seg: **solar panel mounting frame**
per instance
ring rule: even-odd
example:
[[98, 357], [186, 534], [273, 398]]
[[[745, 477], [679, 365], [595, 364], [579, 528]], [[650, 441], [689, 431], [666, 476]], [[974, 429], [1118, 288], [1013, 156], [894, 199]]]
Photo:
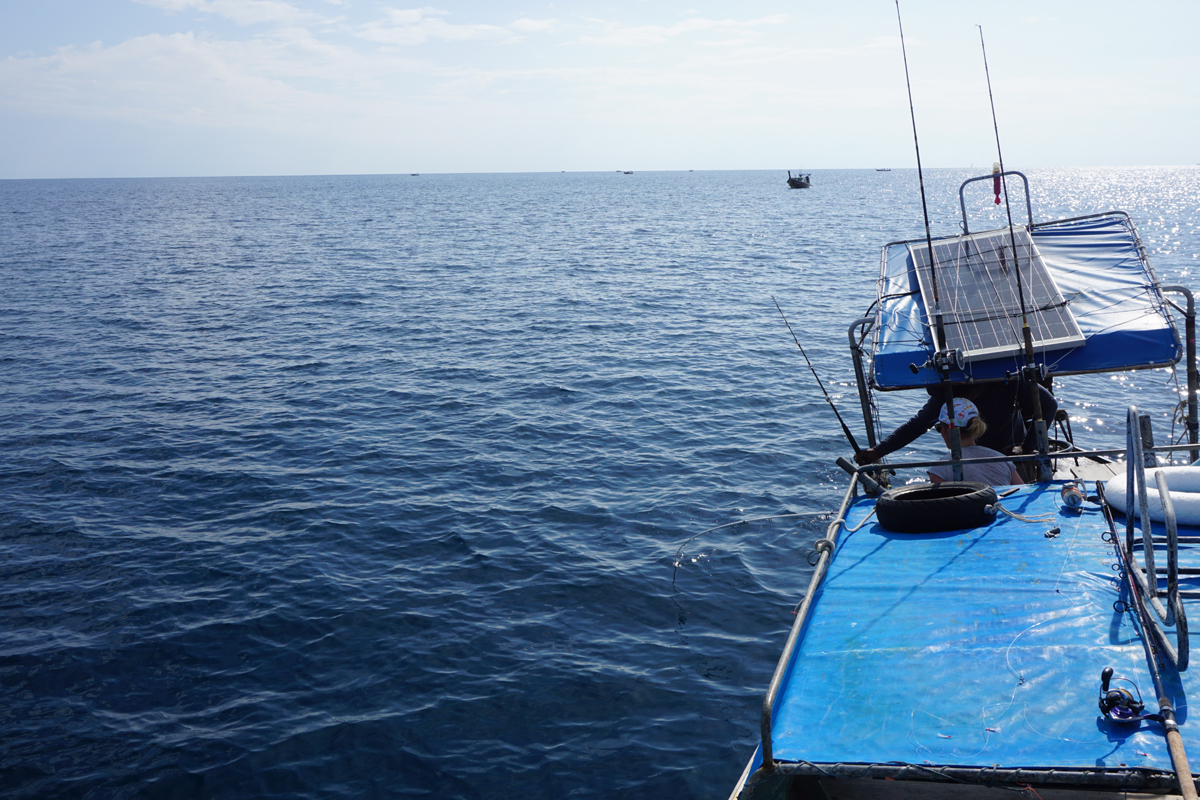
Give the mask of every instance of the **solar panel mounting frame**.
[[[1084, 344], [1084, 336], [1025, 227], [1014, 227], [950, 237], [933, 241], [938, 291], [946, 339], [942, 346], [949, 350], [961, 349], [966, 363], [1020, 353], [1024, 347], [1021, 306], [1017, 285], [1017, 271], [1019, 267], [1027, 317], [1035, 347], [1041, 350], [1059, 349]], [[907, 243], [932, 332], [935, 309], [933, 283], [928, 264], [928, 246], [922, 240]], [[1016, 264], [1011, 257], [1013, 239], [1017, 248]]]

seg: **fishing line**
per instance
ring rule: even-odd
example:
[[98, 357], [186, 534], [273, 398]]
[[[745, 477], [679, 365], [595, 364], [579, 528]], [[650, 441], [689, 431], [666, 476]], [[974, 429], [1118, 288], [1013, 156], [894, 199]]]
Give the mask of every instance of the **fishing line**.
[[826, 390], [816, 371], [794, 332], [776, 299], [772, 295], [772, 299], [792, 336], [805, 359], [807, 364], [835, 415], [856, 454], [861, 453], [862, 451], [850, 430], [842, 418], [829, 394]]
[[1057, 618], [1049, 618], [1034, 624], [1017, 634], [1005, 650], [1005, 657], [1006, 667], [1010, 672], [1018, 681], [1018, 685], [1022, 685], [1026, 682], [1024, 675], [1017, 672], [1012, 668], [1010, 660], [1010, 651], [1017, 640], [1034, 629]]
[[724, 528], [738, 525], [777, 520], [781, 519], [814, 517], [832, 515], [832, 511], [814, 511], [739, 520], [709, 528], [690, 537], [682, 543], [677, 551], [673, 564], [673, 584], [676, 570], [682, 565], [681, 559], [684, 548], [693, 541], [703, 535]]

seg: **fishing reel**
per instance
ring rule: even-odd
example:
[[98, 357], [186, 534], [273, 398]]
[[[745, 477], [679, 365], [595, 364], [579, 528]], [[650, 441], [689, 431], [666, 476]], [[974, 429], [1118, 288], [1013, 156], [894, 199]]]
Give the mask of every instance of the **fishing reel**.
[[1107, 667], [1102, 671], [1099, 704], [1100, 710], [1104, 716], [1113, 721], [1122, 724], [1135, 723], [1146, 719], [1162, 721], [1161, 714], [1145, 714], [1145, 705], [1141, 698], [1140, 691], [1132, 681], [1123, 677], [1118, 677], [1117, 681], [1123, 681], [1133, 688], [1133, 692], [1122, 687], [1109, 687], [1113, 676], [1113, 668]]
[[1039, 383], [1044, 385], [1050, 373], [1046, 364], [1042, 363], [1038, 363], [1023, 367], [1018, 370], [1010, 372], [1006, 371], [1005, 376], [1006, 381], [1011, 381], [1015, 379], [1022, 379], [1033, 382]]
[[935, 365], [940, 372], [947, 372], [951, 370], [956, 370], [960, 371], [964, 370], [966, 364], [964, 354], [961, 348], [950, 350], [944, 350], [940, 351], [934, 355], [933, 360]]
[[962, 348], [952, 350], [942, 350], [937, 352], [922, 365], [910, 364], [909, 369], [914, 374], [918, 374], [921, 368], [933, 368], [940, 373], [947, 373], [952, 370], [963, 371], [966, 363]]

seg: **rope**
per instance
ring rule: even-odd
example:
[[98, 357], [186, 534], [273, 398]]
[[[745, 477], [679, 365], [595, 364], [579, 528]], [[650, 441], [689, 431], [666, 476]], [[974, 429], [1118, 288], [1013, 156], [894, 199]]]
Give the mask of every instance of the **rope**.
[[1057, 514], [1051, 513], [1029, 516], [1021, 515], [1008, 510], [998, 503], [986, 506], [983, 510], [987, 513], [1002, 513], [1011, 518], [1024, 522], [1043, 524], [1055, 521], [1057, 518]]
[[840, 521], [847, 533], [852, 533], [856, 532], [864, 526], [869, 521], [871, 517], [875, 515], [875, 508], [872, 508], [871, 512], [868, 513], [859, 524], [852, 528], [848, 527], [845, 527], [845, 520], [843, 517]]

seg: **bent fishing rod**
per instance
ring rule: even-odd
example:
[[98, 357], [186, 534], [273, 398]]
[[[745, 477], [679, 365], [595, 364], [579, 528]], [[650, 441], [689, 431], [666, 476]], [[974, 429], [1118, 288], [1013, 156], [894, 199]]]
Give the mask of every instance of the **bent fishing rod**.
[[840, 415], [832, 399], [827, 391], [793, 330], [777, 300], [772, 295], [772, 299], [804, 358], [826, 399], [856, 455], [862, 451], [852, 433]]

